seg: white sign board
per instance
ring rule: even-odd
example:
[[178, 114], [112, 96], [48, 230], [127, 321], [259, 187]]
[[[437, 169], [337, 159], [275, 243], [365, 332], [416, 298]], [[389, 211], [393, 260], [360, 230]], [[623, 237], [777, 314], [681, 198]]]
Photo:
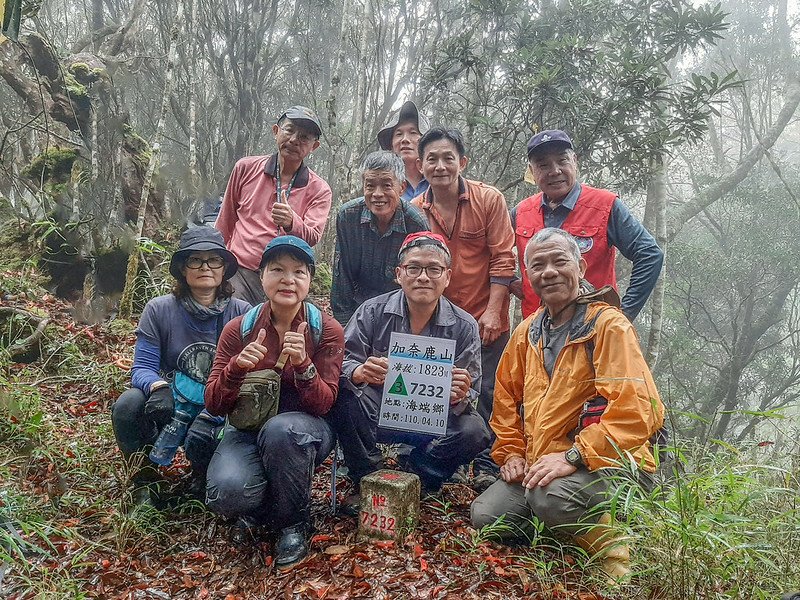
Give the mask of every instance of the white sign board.
[[392, 333], [388, 357], [388, 371], [384, 385], [379, 421], [379, 427], [436, 435], [444, 435], [446, 431], [456, 340], [397, 333]]

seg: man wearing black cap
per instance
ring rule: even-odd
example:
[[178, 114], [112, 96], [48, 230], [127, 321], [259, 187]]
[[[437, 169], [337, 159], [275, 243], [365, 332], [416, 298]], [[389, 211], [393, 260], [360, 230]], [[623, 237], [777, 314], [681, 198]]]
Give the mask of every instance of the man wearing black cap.
[[541, 192], [522, 201], [511, 213], [522, 276], [521, 291], [523, 317], [527, 317], [538, 308], [540, 301], [532, 289], [523, 261], [526, 246], [535, 233], [546, 227], [556, 227], [569, 232], [577, 241], [587, 266], [585, 278], [598, 289], [606, 285], [616, 288], [615, 261], [615, 247], [633, 263], [629, 286], [621, 304], [622, 311], [631, 320], [635, 319], [648, 299], [657, 281], [663, 261], [663, 253], [652, 236], [630, 212], [614, 192], [590, 187], [579, 182], [577, 161], [572, 142], [568, 135], [560, 130], [545, 130], [535, 135], [529, 140], [527, 148], [530, 170]]
[[313, 247], [321, 238], [331, 206], [332, 194], [329, 185], [317, 174], [304, 164], [304, 159], [320, 145], [321, 125], [316, 113], [303, 106], [292, 106], [284, 112], [273, 127], [278, 152], [268, 156], [253, 156], [242, 158], [237, 162], [229, 179], [216, 226], [222, 233], [227, 246], [239, 261], [240, 269], [232, 280], [236, 296], [255, 304], [264, 301], [263, 289], [257, 272], [262, 250], [271, 239], [284, 234], [295, 235]]
[[406, 101], [399, 110], [380, 131], [377, 136], [381, 149], [392, 151], [402, 158], [405, 165], [406, 185], [401, 197], [404, 202], [408, 202], [413, 198], [426, 192], [430, 186], [417, 164], [418, 154], [418, 143], [420, 138], [430, 127], [429, 121], [424, 115], [419, 113], [417, 106], [411, 101]]

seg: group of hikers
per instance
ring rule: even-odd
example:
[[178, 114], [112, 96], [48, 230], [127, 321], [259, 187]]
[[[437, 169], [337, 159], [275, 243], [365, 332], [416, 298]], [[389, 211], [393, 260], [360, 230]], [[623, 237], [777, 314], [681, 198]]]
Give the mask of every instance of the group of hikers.
[[[212, 511], [234, 520], [238, 534], [264, 524], [276, 529], [275, 565], [282, 570], [299, 563], [309, 552], [311, 487], [314, 471], [339, 443], [353, 488], [341, 512], [358, 515], [359, 481], [383, 466], [381, 443], [401, 443], [397, 463], [420, 478], [423, 499], [436, 494], [450, 479], [471, 485], [480, 493], [470, 509], [475, 528], [502, 521], [496, 535], [508, 539], [535, 535], [535, 520], [574, 538], [613, 580], [630, 573], [629, 548], [616, 532], [603, 503], [624, 472], [639, 485], [651, 488], [658, 461], [651, 446], [663, 425], [664, 409], [632, 324], [656, 284], [664, 257], [654, 239], [614, 193], [579, 183], [576, 152], [569, 136], [561, 130], [538, 131], [527, 144], [527, 166], [540, 191], [509, 211], [502, 193], [493, 186], [463, 177], [468, 160], [462, 134], [454, 128], [434, 127], [411, 101], [404, 103], [377, 136], [381, 150], [367, 154], [360, 169], [364, 195], [338, 208], [330, 316], [307, 299], [317, 264], [313, 247], [321, 238], [333, 202], [330, 186], [303, 162], [320, 144], [321, 122], [313, 111], [299, 105], [287, 109], [273, 126], [276, 153], [239, 159], [232, 171], [215, 226], [190, 226], [170, 260], [173, 293], [150, 300], [139, 321], [130, 386], [112, 407], [112, 422], [120, 450], [136, 469], [132, 477], [134, 502], [157, 502], [160, 476], [157, 466], [172, 458], [167, 440], [177, 435], [191, 464], [194, 489]], [[412, 334], [456, 341], [445, 432], [440, 435], [378, 427], [392, 333]], [[633, 262], [629, 285], [622, 301], [616, 291], [615, 249]], [[510, 333], [509, 295], [521, 297], [524, 321]]]

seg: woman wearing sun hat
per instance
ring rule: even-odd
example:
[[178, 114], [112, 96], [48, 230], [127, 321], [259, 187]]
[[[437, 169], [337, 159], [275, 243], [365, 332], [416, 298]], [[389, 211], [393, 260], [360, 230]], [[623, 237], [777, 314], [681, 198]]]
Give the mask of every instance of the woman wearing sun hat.
[[[218, 338], [225, 324], [235, 317], [245, 313], [251, 306], [244, 301], [231, 297], [233, 290], [228, 280], [238, 268], [235, 257], [226, 249], [220, 233], [212, 227], [202, 226], [188, 228], [182, 235], [178, 248], [171, 258], [169, 270], [175, 281], [172, 293], [149, 300], [143, 311], [136, 332], [136, 343], [131, 374], [131, 388], [125, 391], [112, 407], [112, 423], [118, 446], [131, 466], [140, 466], [132, 477], [135, 504], [152, 502], [157, 494], [159, 477], [158, 472], [147, 456], [162, 430], [173, 419], [177, 394], [179, 402], [198, 402], [203, 403], [203, 390], [213, 359]], [[193, 427], [193, 434], [184, 444], [197, 480], [204, 482], [207, 466], [213, 452], [212, 428], [220, 424], [201, 412], [206, 427]]]

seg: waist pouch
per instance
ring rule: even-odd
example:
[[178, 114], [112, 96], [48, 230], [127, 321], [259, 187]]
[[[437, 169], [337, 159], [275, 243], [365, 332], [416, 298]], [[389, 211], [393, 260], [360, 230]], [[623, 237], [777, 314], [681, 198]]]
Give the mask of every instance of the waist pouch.
[[568, 433], [568, 437], [572, 442], [578, 434], [584, 429], [590, 425], [599, 423], [603, 414], [608, 406], [608, 400], [600, 395], [584, 403], [582, 411], [579, 416], [577, 427]]
[[[584, 429], [590, 425], [600, 422], [602, 416], [608, 405], [608, 400], [600, 395], [584, 403], [582, 412], [579, 415], [577, 427], [568, 433], [567, 436], [570, 441], [574, 441], [576, 436]], [[652, 447], [658, 445], [663, 447], [667, 445], [669, 440], [668, 430], [663, 425], [649, 440]]]
[[195, 380], [181, 371], [175, 371], [173, 379], [170, 385], [174, 396], [176, 400], [202, 406], [204, 405], [204, 394], [206, 385]]
[[251, 431], [260, 429], [266, 421], [277, 414], [279, 409], [280, 389], [280, 373], [272, 369], [261, 370], [249, 372], [245, 377], [234, 407], [228, 415], [228, 422], [237, 429]]

